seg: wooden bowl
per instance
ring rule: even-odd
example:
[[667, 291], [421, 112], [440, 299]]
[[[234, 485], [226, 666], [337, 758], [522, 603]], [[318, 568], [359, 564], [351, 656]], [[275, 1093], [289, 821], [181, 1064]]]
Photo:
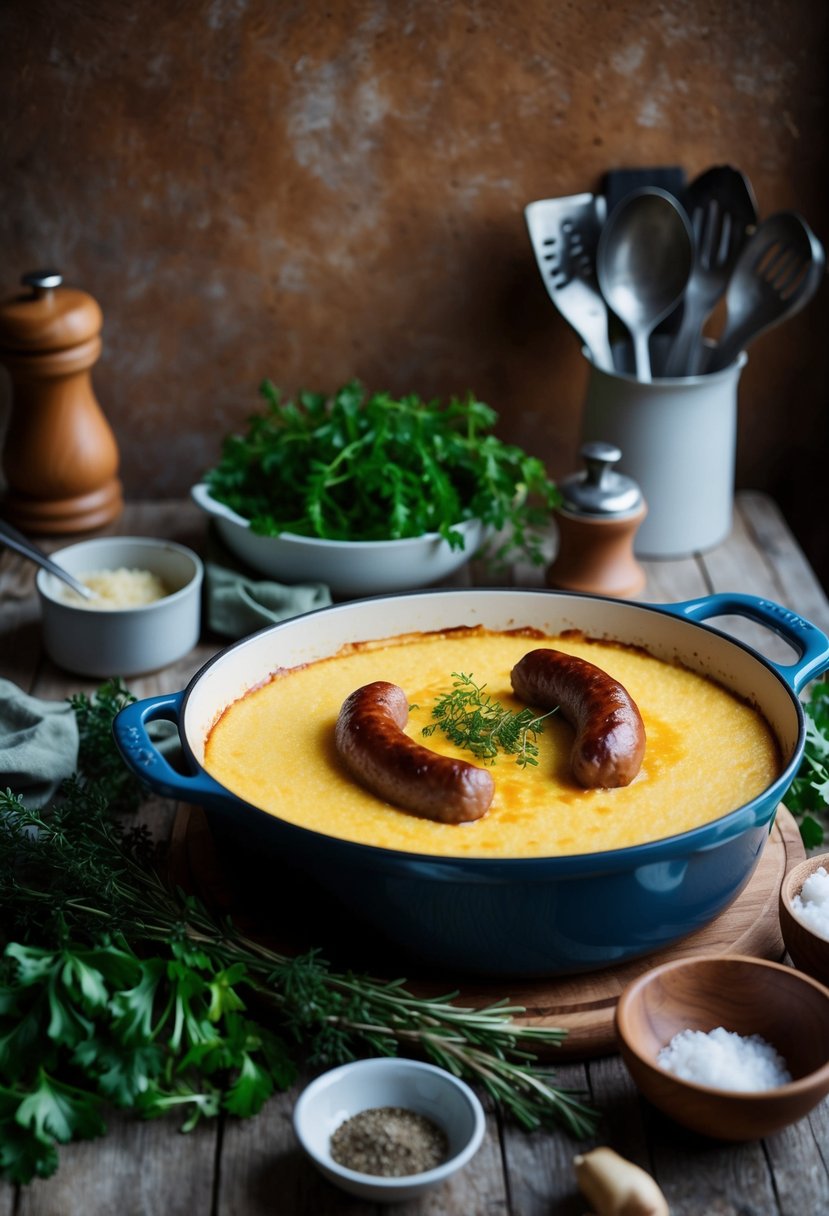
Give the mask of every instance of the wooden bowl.
[[794, 896], [799, 893], [806, 879], [823, 866], [829, 873], [829, 852], [811, 857], [794, 867], [787, 875], [781, 885], [779, 901], [779, 915], [782, 934], [787, 949], [796, 967], [829, 987], [829, 941], [821, 936], [795, 916], [791, 906]]
[[[697, 1132], [718, 1139], [736, 1141], [760, 1138], [804, 1117], [829, 1091], [829, 990], [802, 973], [787, 966], [740, 955], [684, 958], [658, 966], [629, 984], [618, 1001], [615, 1025], [621, 1053], [635, 1083], [646, 1098], [677, 1122]], [[763, 1092], [735, 1092], [688, 1082], [657, 1065], [657, 1055], [682, 1029], [710, 1031], [720, 1026], [744, 1036], [759, 1034], [781, 1054], [793, 1078], [792, 1082]]]

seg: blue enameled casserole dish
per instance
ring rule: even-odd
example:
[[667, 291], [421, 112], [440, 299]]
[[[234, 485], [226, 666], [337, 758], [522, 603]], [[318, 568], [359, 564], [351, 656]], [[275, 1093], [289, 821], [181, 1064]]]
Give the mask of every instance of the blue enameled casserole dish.
[[[719, 595], [671, 605], [652, 606], [585, 595], [506, 589], [443, 589], [380, 597], [335, 605], [273, 626], [228, 647], [209, 661], [182, 692], [143, 699], [121, 711], [115, 722], [115, 738], [127, 764], [159, 794], [203, 806], [220, 854], [243, 864], [246, 857], [299, 867], [363, 920], [403, 949], [437, 967], [489, 975], [555, 975], [596, 969], [662, 948], [707, 924], [734, 900], [752, 876], [773, 824], [775, 813], [798, 768], [804, 745], [804, 721], [797, 691], [829, 666], [829, 639], [812, 624], [773, 602], [743, 595]], [[530, 627], [554, 634], [570, 629], [636, 646], [716, 680], [761, 710], [777, 739], [782, 759], [781, 774], [762, 794], [728, 814], [695, 830], [626, 849], [560, 857], [517, 859], [439, 858], [356, 844], [294, 826], [241, 800], [210, 777], [202, 767], [205, 737], [222, 710], [273, 671], [336, 654], [344, 644], [463, 625], [479, 625], [498, 630]], [[736, 614], [760, 622], [790, 643], [798, 657], [789, 666], [775, 663], [706, 622], [719, 616]], [[183, 776], [166, 761], [146, 729], [153, 720], [169, 720], [177, 726], [189, 773]]]

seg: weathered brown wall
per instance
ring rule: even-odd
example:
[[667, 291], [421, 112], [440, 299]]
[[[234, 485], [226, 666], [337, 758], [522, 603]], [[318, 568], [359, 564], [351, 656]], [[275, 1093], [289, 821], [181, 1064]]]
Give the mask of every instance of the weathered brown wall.
[[[135, 497], [183, 492], [216, 458], [221, 438], [258, 406], [257, 383], [266, 374], [291, 392], [301, 386], [329, 389], [356, 375], [369, 387], [443, 396], [471, 388], [499, 410], [502, 434], [544, 457], [556, 477], [575, 465], [585, 373], [577, 341], [549, 302], [535, 267], [521, 212], [533, 199], [594, 189], [607, 168], [679, 163], [691, 176], [715, 163], [735, 163], [750, 176], [763, 214], [795, 206], [827, 240], [826, 114], [827, 10], [824, 0], [627, 0], [456, 0], [49, 0], [8, 0], [0, 9], [0, 147], [0, 252], [5, 290], [13, 291], [21, 271], [52, 263], [98, 299], [105, 313], [105, 346], [94, 384], [121, 445], [126, 492]], [[829, 559], [824, 533], [812, 523], [810, 486], [823, 483], [827, 428], [827, 289], [804, 313], [756, 344], [742, 382], [738, 482], [774, 491], [824, 573]]]

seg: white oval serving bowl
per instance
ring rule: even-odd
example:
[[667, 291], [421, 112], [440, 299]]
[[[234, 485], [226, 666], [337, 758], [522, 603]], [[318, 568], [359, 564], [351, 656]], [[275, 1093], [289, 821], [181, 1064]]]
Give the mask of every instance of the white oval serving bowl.
[[484, 538], [484, 526], [477, 520], [467, 520], [457, 525], [457, 529], [464, 537], [464, 549], [454, 549], [437, 532], [407, 539], [368, 541], [338, 541], [285, 533], [275, 536], [263, 536], [251, 531], [249, 522], [229, 507], [212, 498], [206, 485], [201, 483], [191, 488], [192, 501], [214, 519], [220, 538], [235, 555], [259, 572], [289, 583], [317, 582], [326, 584], [334, 595], [355, 597], [414, 589], [438, 582], [459, 570], [472, 557]]
[[67, 589], [57, 577], [44, 570], [37, 572], [36, 587], [40, 598], [44, 647], [52, 660], [63, 669], [84, 676], [102, 678], [134, 676], [162, 668], [187, 654], [199, 640], [203, 564], [197, 554], [180, 544], [151, 538], [118, 536], [81, 541], [51, 554], [52, 560], [76, 576], [104, 570], [143, 569], [157, 575], [171, 591], [167, 596], [151, 603], [129, 608], [94, 608], [66, 601]]
[[[485, 1117], [480, 1101], [468, 1085], [445, 1070], [431, 1064], [398, 1057], [381, 1057], [351, 1062], [322, 1074], [307, 1086], [295, 1105], [293, 1119], [297, 1140], [320, 1172], [339, 1187], [364, 1199], [385, 1203], [409, 1200], [441, 1184], [468, 1163], [480, 1146], [485, 1132]], [[396, 1177], [366, 1174], [348, 1169], [334, 1160], [330, 1151], [330, 1138], [342, 1123], [364, 1110], [388, 1106], [405, 1108], [419, 1113], [443, 1129], [448, 1139], [448, 1158], [437, 1167], [418, 1174]]]

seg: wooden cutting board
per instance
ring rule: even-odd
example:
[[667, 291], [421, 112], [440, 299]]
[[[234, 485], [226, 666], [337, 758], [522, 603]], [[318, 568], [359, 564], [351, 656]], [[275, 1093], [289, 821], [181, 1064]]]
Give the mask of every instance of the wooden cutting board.
[[[584, 1059], [615, 1052], [614, 1013], [619, 994], [631, 980], [658, 964], [675, 958], [709, 954], [739, 953], [779, 961], [785, 955], [778, 914], [778, 894], [785, 873], [806, 856], [797, 825], [791, 814], [781, 805], [769, 839], [752, 878], [738, 898], [711, 924], [665, 949], [616, 966], [575, 976], [524, 979], [504, 978], [488, 982], [473, 978], [418, 973], [415, 967], [403, 973], [399, 956], [387, 942], [367, 946], [364, 929], [349, 924], [340, 907], [330, 916], [326, 909], [324, 893], [309, 894], [308, 879], [299, 879], [305, 906], [298, 909], [294, 892], [287, 893], [292, 916], [278, 911], [273, 921], [240, 904], [224, 874], [202, 809], [181, 805], [177, 814], [169, 850], [171, 880], [202, 897], [209, 905], [232, 916], [241, 929], [285, 953], [298, 953], [317, 945], [334, 965], [391, 979], [408, 974], [407, 989], [422, 995], [438, 995], [457, 988], [456, 1004], [477, 1007], [506, 998], [509, 1004], [524, 1007], [514, 1021], [529, 1026], [560, 1027], [568, 1032], [563, 1044], [549, 1049], [554, 1060]], [[305, 909], [312, 900], [319, 914], [309, 919]], [[287, 937], [283, 925], [291, 926]]]

